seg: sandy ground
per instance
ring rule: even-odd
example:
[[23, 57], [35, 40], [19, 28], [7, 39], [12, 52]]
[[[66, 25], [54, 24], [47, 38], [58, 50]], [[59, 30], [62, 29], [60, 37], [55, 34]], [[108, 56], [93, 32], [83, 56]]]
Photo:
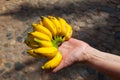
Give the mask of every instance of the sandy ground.
[[31, 25], [34, 21], [36, 23], [40, 20], [40, 16], [45, 16], [50, 15], [62, 17], [66, 19], [68, 23], [72, 25], [74, 32], [73, 31], [73, 36], [74, 38], [82, 40], [88, 43], [92, 46], [102, 51], [108, 52], [113, 54], [120, 55], [120, 1], [118, 0], [0, 0], [0, 53], [0, 80], [111, 80], [110, 78], [103, 74], [94, 70], [93, 69], [82, 64], [75, 64], [56, 73], [52, 73], [51, 71], [45, 71], [40, 68], [40, 66], [46, 61], [42, 59], [37, 59], [33, 58], [26, 53], [26, 50], [29, 48], [24, 44], [24, 40], [26, 37], [26, 33], [30, 31], [31, 31]]

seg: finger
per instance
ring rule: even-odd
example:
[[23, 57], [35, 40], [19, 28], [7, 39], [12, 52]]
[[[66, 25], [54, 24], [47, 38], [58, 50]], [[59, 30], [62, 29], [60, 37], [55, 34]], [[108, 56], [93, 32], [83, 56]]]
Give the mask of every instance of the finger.
[[52, 72], [56, 72], [60, 70], [65, 67], [62, 61], [55, 69], [54, 68]]

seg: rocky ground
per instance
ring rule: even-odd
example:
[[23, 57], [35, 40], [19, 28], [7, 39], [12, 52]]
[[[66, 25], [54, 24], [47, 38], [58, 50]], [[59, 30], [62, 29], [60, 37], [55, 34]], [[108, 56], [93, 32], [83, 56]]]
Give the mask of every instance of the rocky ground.
[[0, 38], [1, 36], [0, 43], [0, 80], [113, 80], [108, 77], [100, 72], [96, 71], [91, 68], [81, 64], [76, 64], [62, 70], [58, 72], [53, 74], [51, 71], [44, 71], [39, 67], [43, 64], [44, 60], [42, 59], [37, 59], [33, 58], [26, 53], [26, 50], [29, 48], [24, 44], [24, 40], [26, 37], [26, 33], [30, 31], [31, 31], [31, 23], [36, 22], [40, 20], [40, 16], [45, 16], [49, 15], [58, 16], [65, 18], [72, 26], [74, 31], [73, 36], [73, 37], [84, 41], [88, 43], [92, 46], [102, 51], [109, 52], [113, 54], [120, 55], [120, 1], [118, 0], [0, 0]]

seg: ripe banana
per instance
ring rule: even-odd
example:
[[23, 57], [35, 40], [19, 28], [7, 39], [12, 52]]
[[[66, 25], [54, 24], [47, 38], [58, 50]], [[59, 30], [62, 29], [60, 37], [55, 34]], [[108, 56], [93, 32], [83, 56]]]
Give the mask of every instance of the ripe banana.
[[65, 36], [67, 28], [66, 27], [66, 23], [67, 23], [63, 18], [59, 17], [58, 18], [59, 23], [60, 21], [61, 27], [61, 33], [59, 33], [63, 36]]
[[40, 39], [41, 40], [51, 41], [51, 40], [48, 35], [45, 34], [41, 32], [35, 31], [27, 34], [29, 35], [29, 36]]
[[53, 36], [55, 36], [57, 32], [56, 29], [55, 25], [53, 24], [51, 20], [46, 17], [42, 17], [44, 16], [40, 17], [42, 18], [42, 22], [43, 26], [44, 26], [50, 30]]
[[57, 35], [59, 35], [61, 31], [61, 25], [57, 18], [56, 18], [52, 16], [48, 16], [48, 18], [52, 21], [55, 26], [57, 31]]
[[59, 45], [66, 40], [69, 40], [71, 38], [72, 34], [72, 28], [63, 18], [59, 17], [57, 18], [53, 16], [43, 17], [42, 15], [41, 20], [38, 24], [32, 24], [33, 28], [33, 32], [29, 32], [28, 34], [28, 38], [25, 41], [25, 42], [28, 46], [32, 48], [32, 49], [27, 51], [27, 53], [36, 58], [41, 58], [41, 56], [43, 56], [49, 58], [50, 60], [43, 65], [42, 68], [43, 69], [47, 69], [56, 68], [54, 67], [58, 66], [62, 59], [62, 55], [58, 50]]
[[41, 55], [38, 54], [33, 52], [33, 50], [28, 50], [27, 53], [32, 56], [36, 58], [41, 58]]
[[72, 32], [72, 28], [67, 22], [66, 24], [67, 30], [66, 34], [64, 38], [66, 39], [64, 40], [69, 40], [71, 38], [73, 31]]
[[23, 41], [25, 42], [28, 47], [29, 45], [29, 47], [34, 49], [40, 47], [37, 43], [32, 40], [25, 39], [27, 40]]
[[39, 21], [39, 24], [42, 25], [43, 25], [42, 21]]
[[52, 39], [52, 35], [50, 31], [45, 27], [39, 24], [32, 24], [34, 32], [35, 31], [37, 31], [45, 34], [49, 36], [50, 38], [51, 39]]
[[53, 46], [52, 42], [43, 40], [40, 40], [36, 38], [34, 38], [34, 40], [36, 43], [40, 45], [40, 47], [52, 47]]
[[35, 53], [37, 53], [48, 58], [53, 58], [56, 54], [57, 50], [58, 52], [57, 48], [53, 47], [41, 47], [39, 48], [31, 50]]
[[62, 59], [62, 56], [60, 52], [57, 52], [56, 56], [49, 61], [45, 63], [42, 67], [42, 69], [50, 69], [54, 68], [59, 65]]

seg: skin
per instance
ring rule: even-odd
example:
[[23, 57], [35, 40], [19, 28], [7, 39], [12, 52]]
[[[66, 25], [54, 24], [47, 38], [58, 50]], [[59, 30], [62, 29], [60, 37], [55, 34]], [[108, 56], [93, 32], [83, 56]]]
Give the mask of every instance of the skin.
[[105, 74], [109, 76], [115, 80], [119, 80], [120, 78], [120, 56], [115, 55], [108, 53], [100, 51], [90, 46], [86, 43], [82, 41], [72, 38], [62, 44], [59, 48], [59, 50], [62, 54], [63, 58], [60, 64], [54, 69], [53, 68], [53, 72], [56, 72], [62, 69], [71, 65], [76, 62], [84, 63], [85, 64]]

